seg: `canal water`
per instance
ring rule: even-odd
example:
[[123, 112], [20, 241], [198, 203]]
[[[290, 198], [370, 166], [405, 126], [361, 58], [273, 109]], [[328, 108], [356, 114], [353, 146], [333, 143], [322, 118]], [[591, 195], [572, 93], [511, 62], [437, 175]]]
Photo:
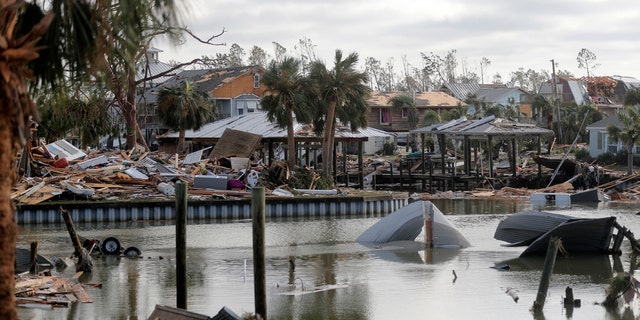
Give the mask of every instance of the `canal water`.
[[[585, 206], [532, 208], [528, 201], [516, 200], [485, 201], [481, 200], [448, 199], [432, 201], [468, 239], [473, 246], [462, 250], [434, 249], [428, 254], [424, 251], [393, 251], [373, 250], [355, 243], [354, 239], [382, 217], [332, 219], [266, 220], [267, 311], [269, 319], [525, 319], [633, 319], [640, 315], [640, 301], [610, 311], [597, 303], [604, 301], [609, 280], [614, 274], [614, 261], [628, 272], [630, 247], [625, 239], [618, 262], [608, 256], [558, 258], [542, 314], [534, 315], [530, 310], [536, 297], [542, 271], [543, 258], [517, 258], [524, 248], [505, 248], [493, 236], [496, 226], [507, 214], [532, 209], [540, 209], [583, 217], [616, 216], [619, 223], [640, 234], [639, 206], [633, 203], [601, 203], [596, 206]], [[76, 223], [79, 235], [99, 239], [115, 236], [124, 247], [134, 246], [142, 250], [142, 258], [134, 259], [109, 256], [95, 258], [94, 272], [82, 281], [102, 284], [102, 288], [86, 288], [94, 303], [74, 304], [70, 307], [51, 310], [19, 309], [20, 319], [147, 319], [156, 305], [176, 306], [175, 225], [171, 222], [136, 222], [94, 224]], [[254, 311], [252, 260], [252, 223], [248, 221], [215, 221], [190, 223], [187, 228], [188, 282], [187, 304], [190, 311], [213, 316], [225, 305], [239, 315]], [[66, 257], [73, 251], [65, 225], [20, 226], [19, 247], [28, 248], [31, 241], [38, 241], [40, 255]], [[566, 287], [571, 287], [581, 306], [568, 311], [562, 303]], [[54, 271], [55, 276], [72, 277], [75, 267]], [[510, 270], [496, 270], [495, 265], [510, 265]], [[508, 291], [514, 292], [519, 299], [515, 301]]]

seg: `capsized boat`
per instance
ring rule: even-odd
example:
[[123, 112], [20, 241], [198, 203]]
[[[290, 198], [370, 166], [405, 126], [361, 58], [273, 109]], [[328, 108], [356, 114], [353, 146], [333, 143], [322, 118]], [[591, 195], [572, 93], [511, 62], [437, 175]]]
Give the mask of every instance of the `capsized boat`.
[[393, 212], [377, 222], [359, 236], [356, 241], [366, 246], [374, 247], [393, 242], [410, 241], [414, 241], [421, 232], [425, 224], [425, 220], [428, 216], [432, 222], [432, 243], [434, 247], [441, 247], [462, 248], [470, 246], [470, 242], [464, 237], [460, 231], [453, 226], [444, 215], [432, 202], [424, 200], [419, 200], [411, 203]]
[[[20, 273], [29, 271], [31, 264], [31, 253], [29, 249], [16, 248], [15, 259], [15, 272]], [[36, 261], [38, 266], [38, 270], [49, 269], [53, 267], [53, 263], [45, 257], [37, 254]]]
[[542, 211], [526, 211], [512, 214], [507, 217], [500, 222], [494, 234], [494, 239], [507, 242], [512, 246], [524, 246], [528, 245], [534, 241], [540, 236], [562, 223], [575, 218], [571, 216]]
[[614, 226], [616, 221], [616, 217], [604, 217], [606, 218], [582, 219], [569, 220], [563, 223], [550, 230], [546, 233], [539, 237], [529, 245], [521, 255], [522, 256], [541, 254], [545, 254], [551, 237], [559, 237], [562, 242], [562, 246], [566, 252], [573, 254], [589, 253], [598, 254], [606, 254], [611, 253], [610, 245], [612, 239]]

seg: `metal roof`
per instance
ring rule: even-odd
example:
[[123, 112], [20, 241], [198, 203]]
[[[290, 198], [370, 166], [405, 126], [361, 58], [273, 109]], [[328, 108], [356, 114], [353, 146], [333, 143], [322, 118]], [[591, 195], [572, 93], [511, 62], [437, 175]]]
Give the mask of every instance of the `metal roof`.
[[[286, 128], [279, 128], [276, 124], [269, 121], [266, 112], [260, 111], [245, 114], [222, 119], [207, 124], [198, 130], [187, 130], [184, 137], [189, 140], [203, 140], [207, 139], [214, 140], [219, 139], [227, 128], [259, 135], [265, 139], [284, 140], [288, 137]], [[348, 128], [337, 125], [335, 139], [343, 139], [366, 140], [370, 137], [393, 137], [394, 135], [385, 131], [369, 127], [365, 128], [361, 128], [353, 132]], [[315, 136], [312, 125], [301, 124], [294, 121], [294, 133], [296, 138], [301, 139], [305, 138], [314, 139], [321, 139], [321, 136]], [[178, 132], [169, 132], [157, 138], [178, 138]]]
[[446, 83], [442, 85], [441, 91], [446, 91], [450, 94], [457, 99], [464, 101], [468, 96], [469, 94], [473, 94], [477, 93], [481, 86], [477, 83]]
[[485, 140], [488, 136], [507, 137], [521, 137], [541, 135], [553, 135], [553, 131], [548, 129], [543, 128], [528, 124], [523, 124], [490, 116], [476, 120], [468, 120], [464, 117], [441, 124], [437, 124], [410, 131], [413, 133], [424, 133], [443, 134], [455, 137], [466, 137], [477, 140]]

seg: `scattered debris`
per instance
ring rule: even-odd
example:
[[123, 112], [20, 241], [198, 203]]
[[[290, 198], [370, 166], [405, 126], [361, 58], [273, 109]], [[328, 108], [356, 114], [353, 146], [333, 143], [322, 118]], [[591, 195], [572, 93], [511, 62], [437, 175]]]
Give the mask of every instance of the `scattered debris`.
[[[79, 302], [84, 303], [93, 303], [93, 299], [89, 295], [84, 289], [84, 285], [77, 280], [82, 276], [83, 272], [78, 272], [70, 279], [53, 276], [31, 275], [18, 275], [15, 280], [16, 281], [15, 290], [16, 301], [19, 307], [28, 308], [52, 309], [58, 307], [68, 307], [73, 303]], [[100, 284], [91, 284], [86, 286], [101, 288]]]
[[513, 288], [509, 287], [507, 287], [505, 291], [506, 294], [508, 295], [517, 303], [519, 299], [519, 297], [517, 293], [517, 290]]

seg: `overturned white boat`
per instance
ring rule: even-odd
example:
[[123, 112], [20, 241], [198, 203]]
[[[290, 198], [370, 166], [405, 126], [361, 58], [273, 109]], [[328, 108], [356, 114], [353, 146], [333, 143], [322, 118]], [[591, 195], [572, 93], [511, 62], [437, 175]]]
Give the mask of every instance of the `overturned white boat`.
[[433, 247], [441, 247], [462, 248], [470, 246], [469, 242], [447, 219], [444, 215], [432, 202], [423, 200], [414, 202], [393, 212], [376, 223], [362, 233], [355, 241], [369, 247], [375, 247], [391, 243], [400, 243], [403, 241], [414, 241], [421, 232], [427, 220], [431, 221], [431, 243]]

